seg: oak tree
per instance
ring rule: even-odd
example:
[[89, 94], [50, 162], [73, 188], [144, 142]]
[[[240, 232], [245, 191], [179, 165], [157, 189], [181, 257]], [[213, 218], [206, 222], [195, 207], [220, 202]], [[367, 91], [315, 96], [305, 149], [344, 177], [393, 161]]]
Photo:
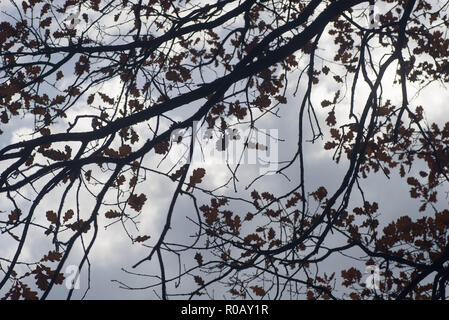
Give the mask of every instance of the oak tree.
[[[120, 225], [121, 241], [145, 250], [124, 274], [153, 281], [146, 289], [155, 289], [160, 298], [187, 297], [224, 297], [244, 299], [445, 299], [449, 276], [449, 214], [444, 193], [449, 173], [449, 122], [431, 123], [425, 119], [433, 107], [431, 97], [445, 92], [449, 77], [448, 1], [421, 0], [309, 0], [218, 0], [214, 2], [190, 0], [65, 0], [2, 1], [1, 5], [0, 40], [0, 166], [1, 291], [6, 299], [44, 299], [66, 280], [65, 268], [74, 256], [81, 272], [91, 272], [89, 255], [104, 233]], [[243, 152], [269, 153], [275, 142], [282, 157], [268, 160], [277, 169], [254, 175], [244, 189], [238, 180], [249, 173], [238, 160], [225, 162], [211, 171], [206, 154], [203, 163], [194, 160], [194, 153], [209, 143], [219, 156], [231, 151], [231, 146], [240, 145]], [[413, 212], [388, 217], [388, 202], [375, 202], [363, 181], [378, 175], [383, 183], [407, 183], [408, 202], [419, 203]], [[306, 147], [316, 144], [342, 174], [329, 177], [325, 185], [315, 185], [308, 172]], [[274, 118], [295, 130], [295, 135], [254, 140], [262, 130], [262, 123]], [[141, 233], [139, 226], [155, 212], [163, 212], [163, 226], [153, 234]], [[171, 199], [161, 211], [149, 189], [158, 184]], [[276, 178], [292, 182], [287, 191], [271, 187], [270, 180]], [[321, 270], [337, 255], [341, 264], [332, 263], [333, 272]], [[143, 275], [146, 266], [156, 264], [159, 273]], [[284, 109], [296, 111], [297, 118], [281, 117]], [[138, 288], [116, 281], [121, 286], [130, 290]], [[17, 130], [25, 128], [29, 130], [17, 138]], [[75, 289], [71, 287], [66, 298], [71, 298]], [[222, 180], [212, 186], [211, 178]], [[179, 241], [181, 235], [190, 241]]]

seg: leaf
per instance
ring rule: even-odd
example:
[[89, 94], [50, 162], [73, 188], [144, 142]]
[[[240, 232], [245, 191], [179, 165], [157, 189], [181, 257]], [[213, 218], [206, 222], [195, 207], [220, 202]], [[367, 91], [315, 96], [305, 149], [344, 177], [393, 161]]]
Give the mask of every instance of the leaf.
[[16, 283], [6, 295], [6, 297], [11, 296], [11, 300], [19, 300], [20, 298], [20, 289], [18, 285]]
[[131, 147], [128, 145], [122, 145], [119, 149], [119, 154], [121, 157], [125, 157], [129, 155], [129, 153], [130, 155], [132, 150]]
[[361, 299], [359, 295], [357, 293], [353, 292], [351, 292], [350, 295], [349, 295], [352, 300], [359, 300]]
[[42, 28], [44, 28], [50, 26], [51, 22], [52, 22], [52, 18], [50, 17], [47, 18], [41, 21], [40, 26]]
[[167, 80], [176, 82], [180, 80], [180, 77], [178, 73], [174, 71], [168, 71], [166, 74], [166, 78]]
[[87, 100], [87, 104], [89, 104], [89, 105], [93, 103], [95, 95], [96, 94], [93, 94], [89, 95], [89, 96]]
[[137, 176], [134, 176], [130, 179], [129, 184], [130, 188], [134, 187], [137, 183], [137, 179], [138, 180]]
[[245, 244], [249, 244], [253, 241], [260, 243], [263, 242], [262, 238], [258, 235], [253, 233], [248, 235], [244, 238], [244, 242]]
[[85, 177], [88, 182], [90, 181], [92, 173], [92, 170], [89, 170], [85, 172]]
[[187, 166], [188, 165], [183, 165], [182, 167], [177, 170], [177, 171], [170, 175], [171, 180], [174, 181], [175, 181], [181, 177], [183, 172], [186, 170]]
[[328, 117], [326, 118], [326, 122], [328, 126], [335, 126], [336, 124], [336, 120], [335, 113], [334, 111], [330, 111], [328, 114]]
[[233, 288], [229, 290], [230, 293], [235, 296], [241, 296], [241, 293], [240, 292]]
[[150, 236], [145, 235], [143, 236], [139, 236], [134, 239], [135, 242], [143, 242], [151, 238], [150, 237]]
[[108, 148], [104, 150], [104, 154], [112, 158], [119, 158], [119, 153], [116, 151], [110, 148]]
[[34, 155], [30, 155], [30, 156], [27, 160], [25, 164], [26, 166], [30, 166], [32, 165], [34, 161], [34, 156], [36, 155], [32, 154]]
[[327, 190], [322, 186], [316, 190], [316, 191], [312, 193], [316, 199], [318, 199], [320, 201], [324, 199], [327, 195]]
[[74, 216], [74, 211], [71, 209], [69, 209], [65, 214], [63, 218], [63, 223], [65, 223], [69, 220]]
[[160, 154], [164, 154], [168, 152], [169, 148], [170, 145], [168, 140], [165, 140], [160, 143], [156, 144], [154, 147], [155, 153]]
[[252, 213], [248, 212], [245, 217], [244, 220], [247, 221], [251, 221], [253, 219], [254, 215]]
[[104, 102], [110, 104], [110, 105], [114, 105], [114, 99], [103, 93], [99, 92], [98, 93]]
[[251, 197], [252, 197], [254, 201], [256, 201], [260, 199], [261, 199], [258, 192], [255, 190], [254, 189], [251, 193]]
[[62, 71], [58, 71], [56, 74], [56, 80], [58, 80], [62, 79], [64, 75], [63, 75]]
[[257, 285], [255, 285], [250, 287], [257, 296], [261, 296], [262, 297], [266, 294], [265, 290], [261, 287]]
[[71, 154], [72, 148], [71, 150], [70, 146], [66, 145], [65, 148], [65, 153], [58, 150], [51, 149], [45, 150], [40, 150], [41, 154], [50, 159], [56, 161], [61, 161], [68, 160], [71, 158]]
[[267, 108], [271, 105], [271, 100], [268, 95], [264, 94], [259, 96], [251, 103], [260, 109], [261, 110]]
[[87, 57], [83, 55], [81, 55], [78, 62], [76, 62], [75, 67], [75, 74], [80, 75], [81, 75], [85, 72], [89, 72], [90, 70], [90, 63]]
[[128, 205], [129, 203], [130, 207], [134, 209], [135, 211], [140, 212], [147, 199], [146, 195], [142, 193], [138, 196], [134, 194], [131, 195], [128, 200]]
[[47, 211], [46, 214], [47, 220], [53, 224], [56, 224], [58, 222], [58, 218], [56, 213], [53, 211]]
[[196, 187], [194, 186], [202, 182], [202, 178], [205, 176], [206, 170], [203, 168], [198, 168], [193, 170], [193, 174], [190, 177], [190, 179], [188, 187], [186, 191], [187, 191], [192, 187]]
[[307, 293], [307, 299], [310, 300], [315, 300], [315, 298], [314, 294], [310, 289]]
[[46, 128], [42, 128], [39, 132], [40, 132], [42, 136], [49, 136], [51, 133], [50, 129]]
[[287, 200], [286, 207], [287, 208], [294, 207], [296, 204], [301, 198], [302, 197], [298, 194], [295, 194], [291, 199]]
[[275, 97], [277, 101], [278, 100], [281, 104], [285, 104], [287, 103], [287, 99], [283, 96], [279, 95]]
[[243, 107], [243, 108], [241, 107], [239, 103], [236, 102], [235, 104], [231, 104], [229, 107], [228, 116], [231, 115], [232, 115], [236, 116], [239, 120], [243, 120], [247, 114], [247, 109]]
[[321, 102], [321, 106], [324, 108], [329, 106], [332, 105], [332, 102], [328, 100], [324, 99], [326, 100], [324, 100]]
[[123, 185], [126, 180], [126, 179], [124, 175], [120, 175], [118, 179], [117, 178], [117, 183], [119, 186]]
[[407, 182], [409, 185], [418, 186], [420, 185], [419, 181], [413, 177], [408, 177], [407, 180]]
[[22, 291], [22, 295], [25, 300], [38, 300], [38, 296], [36, 291], [32, 291], [26, 284], [21, 283]]
[[0, 117], [1, 122], [6, 124], [10, 121], [9, 120], [7, 113], [4, 111], [3, 111]]
[[341, 283], [345, 286], [348, 287], [352, 284], [359, 282], [361, 281], [362, 276], [361, 272], [353, 267], [349, 268], [351, 269], [346, 270], [342, 270], [341, 273], [342, 278], [346, 280]]
[[50, 5], [51, 4], [48, 3], [44, 4], [41, 10], [41, 12], [40, 17], [44, 16], [48, 11], [50, 9]]
[[10, 212], [12, 213], [9, 215], [8, 216], [8, 223], [12, 224], [13, 223], [19, 220], [20, 217], [22, 213], [20, 209], [16, 209]]
[[131, 129], [131, 144], [133, 144], [139, 141], [139, 136], [135, 131]]
[[119, 212], [114, 210], [110, 210], [105, 213], [105, 217], [109, 219], [117, 218], [122, 216], [123, 215]]
[[203, 279], [199, 276], [194, 276], [194, 279], [196, 283], [200, 286], [203, 286], [205, 283]]
[[209, 206], [205, 205], [204, 205], [200, 207], [200, 209], [204, 214], [204, 215], [206, 218], [206, 222], [208, 225], [212, 225], [218, 218], [218, 210], [216, 207], [210, 208]]
[[[37, 265], [35, 270], [32, 271], [32, 274], [35, 274], [36, 284], [40, 290], [44, 291], [48, 288], [49, 282], [54, 276], [55, 275], [55, 271], [46, 266], [40, 264], [38, 265]], [[59, 273], [55, 279], [55, 284], [62, 284], [65, 278], [63, 274]]]
[[338, 75], [336, 75], [333, 77], [336, 82], [339, 83], [343, 83], [343, 79]]
[[90, 224], [87, 224], [87, 227], [85, 227], [86, 222], [81, 219], [80, 220], [76, 222], [71, 224], [67, 224], [67, 228], [68, 227], [74, 231], [79, 231], [83, 229], [84, 229], [83, 233], [87, 233], [90, 229]]
[[269, 232], [268, 233], [268, 240], [272, 240], [275, 236], [276, 234], [273, 228], [270, 228]]
[[54, 251], [49, 251], [49, 253], [42, 258], [41, 261], [41, 262], [45, 262], [48, 261], [53, 262], [60, 261], [62, 257], [62, 253]]
[[341, 136], [340, 137], [340, 132], [336, 129], [335, 128], [331, 128], [330, 131], [332, 138], [336, 140], [340, 140]]
[[334, 142], [329, 141], [325, 143], [324, 148], [326, 150], [330, 150], [336, 147], [337, 145], [338, 147], [338, 143], [333, 141]]
[[401, 164], [400, 169], [400, 176], [403, 177], [404, 177], [406, 173], [405, 172], [404, 166]]
[[38, 265], [34, 271], [32, 272], [35, 274], [36, 284], [40, 290], [45, 291], [47, 288], [49, 283], [48, 282], [48, 276], [43, 272], [44, 270], [42, 265]]
[[52, 232], [54, 228], [53, 225], [50, 225], [46, 230], [44, 233], [46, 236], [50, 235]]
[[194, 258], [197, 262], [199, 266], [202, 266], [203, 264], [203, 259], [202, 255], [198, 252], [197, 252], [194, 257]]

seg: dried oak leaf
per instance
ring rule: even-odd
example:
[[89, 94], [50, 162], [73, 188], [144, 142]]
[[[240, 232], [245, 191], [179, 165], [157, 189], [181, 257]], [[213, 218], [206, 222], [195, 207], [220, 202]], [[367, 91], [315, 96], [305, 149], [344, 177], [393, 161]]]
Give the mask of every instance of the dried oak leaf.
[[166, 74], [166, 79], [170, 81], [177, 82], [181, 81], [181, 77], [180, 76], [177, 72], [173, 71], [168, 71]]
[[16, 209], [10, 212], [12, 213], [8, 216], [8, 223], [12, 224], [13, 223], [16, 221], [18, 221], [22, 213], [20, 209]]
[[87, 100], [87, 104], [89, 104], [89, 105], [93, 103], [94, 102], [95, 94], [91, 94], [91, 96], [90, 94]]
[[203, 279], [199, 276], [194, 276], [194, 279], [196, 283], [200, 286], [203, 286], [205, 283]]
[[353, 267], [352, 267], [347, 270], [342, 270], [341, 273], [342, 278], [345, 279], [342, 283], [345, 287], [348, 287], [353, 284], [356, 283], [360, 282], [362, 276], [361, 272]]
[[261, 287], [256, 285], [250, 287], [257, 296], [264, 296], [266, 294], [265, 290]]
[[128, 203], [132, 209], [133, 208], [135, 211], [139, 212], [141, 211], [143, 206], [147, 199], [146, 195], [142, 193], [138, 196], [134, 194], [131, 195], [128, 200]]
[[57, 214], [53, 211], [49, 210], [51, 211], [47, 211], [46, 214], [47, 220], [53, 224], [56, 224], [58, 220]]
[[322, 186], [321, 186], [314, 192], [312, 194], [316, 199], [320, 201], [324, 199], [327, 195], [327, 190]]
[[202, 266], [203, 264], [203, 259], [202, 255], [198, 252], [197, 252], [194, 257], [194, 258], [197, 262], [199, 266]]
[[8, 124], [9, 120], [7, 113], [4, 111], [3, 111], [0, 117], [1, 122], [6, 124], [7, 122]]
[[157, 154], [164, 154], [168, 152], [169, 148], [169, 141], [167, 140], [165, 140], [159, 143], [154, 146], [154, 149]]
[[47, 136], [51, 135], [51, 132], [49, 128], [43, 128], [38, 132], [40, 132], [42, 136]]
[[186, 191], [187, 191], [192, 187], [196, 187], [194, 186], [202, 182], [202, 178], [205, 176], [206, 170], [203, 168], [198, 168], [193, 170], [193, 174], [190, 177], [190, 179], [188, 187]]
[[5, 295], [1, 300], [6, 300], [10, 298], [12, 300], [19, 300], [21, 293], [17, 283], [16, 282]]
[[332, 126], [336, 125], [336, 121], [335, 112], [333, 110], [328, 113], [328, 117], [326, 118], [326, 122], [328, 126]]
[[56, 80], [58, 80], [62, 79], [64, 75], [63, 75], [62, 71], [58, 71], [56, 74]]
[[33, 164], [34, 160], [34, 155], [35, 154], [31, 155], [30, 156], [27, 160], [25, 164], [27, 166], [31, 166]]
[[[32, 274], [35, 274], [36, 284], [40, 290], [45, 290], [48, 288], [49, 282], [53, 277], [55, 273], [55, 271], [48, 267], [40, 264], [38, 265], [37, 265], [36, 269], [32, 271]], [[59, 273], [56, 278], [54, 283], [57, 284], [62, 284], [65, 278], [63, 274]]]
[[21, 283], [22, 291], [22, 295], [25, 300], [38, 300], [38, 296], [36, 291], [32, 291], [26, 284]]
[[49, 278], [48, 275], [44, 273], [44, 269], [45, 267], [41, 265], [38, 265], [34, 271], [31, 273], [35, 274], [36, 284], [37, 285], [39, 289], [43, 291], [47, 289], [49, 283], [48, 282]]
[[71, 209], [69, 209], [65, 214], [63, 218], [63, 223], [64, 223], [71, 219], [74, 215], [74, 211]]
[[143, 235], [145, 236], [140, 236], [136, 237], [134, 241], [137, 242], [143, 242], [151, 238], [149, 237], [151, 236]]
[[60, 260], [62, 257], [62, 253], [54, 251], [49, 251], [49, 253], [42, 258], [41, 261], [42, 262], [50, 261], [51, 262], [60, 261]]
[[87, 223], [81, 219], [80, 220], [71, 224], [68, 224], [67, 227], [68, 227], [74, 231], [78, 231], [84, 229], [83, 232], [86, 233], [90, 230], [90, 224], [87, 224], [87, 227], [83, 226]]
[[128, 145], [122, 145], [119, 149], [119, 154], [121, 157], [125, 157], [129, 155], [129, 153], [130, 155], [132, 150], [131, 147]]
[[177, 170], [177, 171], [170, 175], [171, 180], [174, 181], [175, 181], [182, 176], [182, 174], [186, 168], [188, 166], [186, 165], [183, 166]]
[[276, 233], [273, 228], [270, 228], [269, 232], [268, 233], [268, 240], [271, 240], [275, 237]]
[[120, 217], [122, 214], [119, 212], [114, 210], [110, 210], [106, 212], [105, 215], [106, 218], [111, 219]]
[[351, 292], [350, 295], [349, 295], [352, 300], [359, 300], [361, 299], [359, 295], [357, 293], [353, 292]]

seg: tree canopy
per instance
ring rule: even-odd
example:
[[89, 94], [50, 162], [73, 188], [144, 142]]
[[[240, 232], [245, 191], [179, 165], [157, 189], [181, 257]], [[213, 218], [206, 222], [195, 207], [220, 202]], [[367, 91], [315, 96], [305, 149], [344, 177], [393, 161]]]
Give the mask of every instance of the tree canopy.
[[[449, 212], [445, 195], [449, 171], [449, 124], [443, 107], [449, 75], [448, 1], [402, 0], [309, 0], [218, 0], [214, 2], [191, 0], [66, 0], [32, 0], [1, 2], [0, 43], [0, 242], [0, 291], [6, 299], [45, 299], [68, 279], [65, 267], [75, 263], [90, 286], [90, 254], [108, 231], [138, 253], [123, 271], [124, 276], [145, 279], [147, 285], [137, 287], [117, 279], [113, 282], [125, 290], [154, 290], [159, 298], [312, 299], [446, 299], [449, 274]], [[404, 190], [404, 198], [373, 200], [375, 193], [365, 182], [377, 176], [377, 188], [393, 183]], [[310, 174], [310, 160], [318, 154], [332, 161], [336, 175], [315, 179], [319, 173]], [[412, 203], [413, 212], [401, 212], [404, 203]], [[428, 121], [429, 113], [439, 113], [438, 121]], [[74, 285], [67, 290], [67, 299], [75, 293]], [[157, 272], [146, 272], [149, 265], [158, 267]], [[160, 226], [154, 229], [142, 227], [147, 223]], [[156, 194], [169, 200], [159, 201]]]

